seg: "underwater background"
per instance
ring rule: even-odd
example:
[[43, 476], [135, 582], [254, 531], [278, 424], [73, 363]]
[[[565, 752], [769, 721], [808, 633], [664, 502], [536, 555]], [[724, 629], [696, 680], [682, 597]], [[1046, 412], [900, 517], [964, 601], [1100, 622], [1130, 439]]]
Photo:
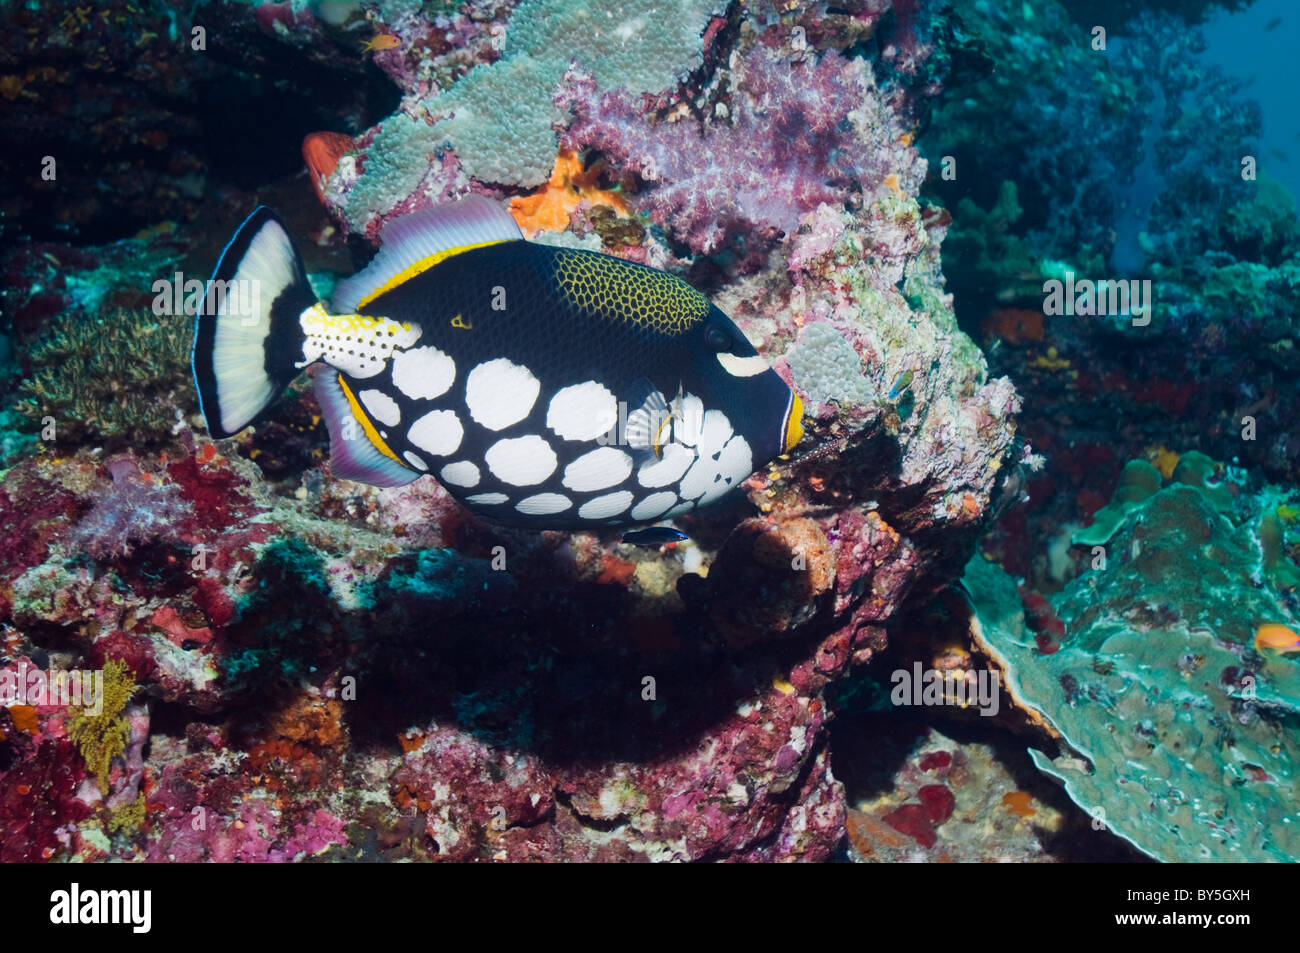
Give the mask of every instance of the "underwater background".
[[[1300, 315], [1300, 124], [1294, 104], [1300, 15], [1287, 0], [839, 0], [835, 3], [704, 0], [205, 0], [0, 3], [0, 861], [343, 861], [348, 860], [1279, 861], [1300, 859]], [[682, 277], [726, 313], [804, 403], [803, 440], [713, 506], [675, 520], [676, 533], [635, 546], [615, 531], [511, 530], [473, 515], [432, 478], [385, 490], [335, 476], [324, 412], [303, 377], [251, 429], [214, 441], [200, 412], [189, 359], [203, 286], [239, 224], [261, 203], [285, 220], [319, 295], [366, 264], [392, 221], [475, 193], [498, 202], [532, 241], [609, 254]], [[98, 686], [93, 706], [58, 697], [59, 672]]]

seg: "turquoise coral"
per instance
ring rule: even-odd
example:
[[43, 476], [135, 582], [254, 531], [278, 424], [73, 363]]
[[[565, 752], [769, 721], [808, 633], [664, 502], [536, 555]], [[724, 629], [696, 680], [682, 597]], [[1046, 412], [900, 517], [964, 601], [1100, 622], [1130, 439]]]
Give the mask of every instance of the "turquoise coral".
[[[381, 123], [364, 152], [364, 169], [344, 202], [350, 226], [363, 232], [374, 216], [383, 215], [408, 198], [422, 182], [433, 158], [449, 147], [465, 174], [479, 181], [507, 186], [532, 187], [547, 181], [559, 147], [553, 125], [563, 117], [551, 100], [569, 67], [575, 63], [597, 79], [604, 88], [623, 88], [633, 95], [660, 93], [702, 62], [701, 36], [713, 13], [722, 8], [716, 0], [677, 0], [665, 5], [636, 0], [618, 0], [592, 5], [551, 0], [524, 0], [507, 24], [502, 59], [474, 67], [446, 91], [425, 97]], [[336, 188], [350, 172], [342, 165]]]
[[508, 185], [535, 186], [547, 180], [557, 149], [552, 123], [561, 118], [550, 97], [573, 60], [592, 75], [603, 88], [623, 87], [633, 94], [655, 93], [673, 85], [678, 78], [701, 63], [700, 38], [712, 14], [722, 7], [716, 0], [677, 0], [663, 5], [641, 0], [611, 0], [597, 4], [575, 3], [564, 0], [528, 0], [516, 10], [507, 28], [503, 59], [496, 63], [478, 66], [428, 108], [436, 115], [453, 114], [435, 124], [435, 131], [449, 138], [466, 170], [475, 178]]
[[1260, 625], [1270, 623], [1300, 628], [1293, 586], [1295, 567], [1283, 554], [1285, 537], [1270, 544], [1258, 527], [1271, 514], [1276, 534], [1285, 530], [1275, 513], [1285, 494], [1270, 486], [1250, 495], [1204, 479], [1214, 461], [1189, 453], [1172, 483], [1138, 498], [1133, 487], [1150, 480], [1145, 468], [1133, 466], [1111, 509], [1118, 519], [1102, 557], [1051, 601], [1068, 632], [1058, 648], [1046, 652], [1029, 630], [1013, 579], [977, 555], [963, 577], [979, 620], [974, 629], [985, 649], [1004, 668], [1013, 698], [1052, 727], [1091, 767], [1068, 754], [1055, 760], [1031, 750], [1036, 766], [1062, 781], [1071, 797], [1115, 833], [1151, 856], [1166, 861], [1283, 861], [1300, 857], [1300, 730], [1300, 661], [1256, 649], [1254, 635]]

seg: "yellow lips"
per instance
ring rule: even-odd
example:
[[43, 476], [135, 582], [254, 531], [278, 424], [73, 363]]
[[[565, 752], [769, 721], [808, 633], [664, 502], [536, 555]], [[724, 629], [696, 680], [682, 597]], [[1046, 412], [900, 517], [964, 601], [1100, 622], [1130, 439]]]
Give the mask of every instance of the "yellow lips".
[[788, 453], [794, 449], [803, 438], [804, 432], [802, 425], [803, 405], [800, 397], [792, 392], [792, 399], [785, 425], [783, 448], [783, 453]]

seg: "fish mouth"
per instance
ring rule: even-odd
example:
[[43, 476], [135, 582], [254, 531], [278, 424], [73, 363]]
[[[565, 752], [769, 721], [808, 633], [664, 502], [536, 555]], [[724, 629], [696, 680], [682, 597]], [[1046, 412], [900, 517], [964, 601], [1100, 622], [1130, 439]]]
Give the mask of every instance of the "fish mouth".
[[783, 435], [782, 454], [789, 453], [800, 443], [804, 435], [802, 423], [803, 409], [802, 399], [792, 390], [783, 425]]

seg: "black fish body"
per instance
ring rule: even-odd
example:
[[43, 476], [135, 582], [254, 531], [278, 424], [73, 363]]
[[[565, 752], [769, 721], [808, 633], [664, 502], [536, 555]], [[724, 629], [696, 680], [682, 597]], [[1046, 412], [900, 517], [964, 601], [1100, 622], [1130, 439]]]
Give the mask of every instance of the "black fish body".
[[[316, 389], [330, 426], [334, 473], [383, 486], [401, 485], [430, 473], [471, 510], [504, 524], [554, 529], [645, 522], [670, 518], [720, 498], [766, 462], [793, 447], [801, 435], [801, 403], [725, 315], [686, 283], [668, 274], [606, 255], [525, 242], [510, 217], [487, 198], [475, 197], [397, 220], [383, 234], [383, 247], [369, 267], [337, 287], [330, 310], [313, 295], [287, 235], [269, 210], [259, 209], [245, 222], [221, 259], [196, 331], [194, 366], [203, 408], [214, 436], [242, 430], [302, 370], [317, 362]], [[217, 292], [251, 278], [265, 287], [242, 312]]]

